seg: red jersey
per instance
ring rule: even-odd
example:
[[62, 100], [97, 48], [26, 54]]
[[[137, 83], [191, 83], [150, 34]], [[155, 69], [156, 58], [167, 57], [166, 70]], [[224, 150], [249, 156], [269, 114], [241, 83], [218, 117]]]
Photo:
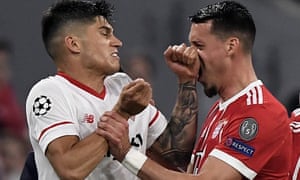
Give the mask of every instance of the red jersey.
[[224, 102], [218, 101], [213, 105], [208, 115], [200, 134], [200, 136], [193, 152], [191, 162], [193, 166], [193, 174], [199, 173], [201, 167], [208, 156], [212, 156], [225, 162], [237, 170], [246, 178], [259, 180], [264, 179], [284, 180], [288, 179], [291, 160], [290, 156], [292, 143], [292, 136], [289, 125], [290, 121], [286, 110], [282, 104], [277, 101], [259, 80], [250, 84], [240, 92], [231, 98]]
[[291, 115], [291, 119], [292, 121], [290, 125], [293, 133], [293, 150], [292, 157], [291, 176], [290, 180], [300, 180], [300, 141], [300, 108], [294, 110]]

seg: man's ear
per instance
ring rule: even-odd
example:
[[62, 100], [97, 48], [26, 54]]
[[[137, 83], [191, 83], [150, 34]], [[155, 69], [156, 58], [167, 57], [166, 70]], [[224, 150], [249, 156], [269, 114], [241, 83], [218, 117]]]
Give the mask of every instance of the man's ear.
[[238, 38], [236, 37], [231, 37], [227, 39], [226, 44], [226, 49], [228, 54], [230, 55], [234, 53], [239, 47], [240, 46], [240, 42]]
[[72, 53], [76, 53], [76, 54], [80, 53], [80, 45], [78, 37], [74, 36], [66, 36], [64, 40], [66, 46], [68, 50], [72, 52]]

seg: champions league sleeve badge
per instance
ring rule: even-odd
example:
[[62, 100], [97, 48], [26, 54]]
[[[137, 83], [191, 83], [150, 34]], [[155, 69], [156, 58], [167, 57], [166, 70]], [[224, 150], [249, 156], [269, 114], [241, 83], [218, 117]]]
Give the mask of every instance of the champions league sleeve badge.
[[254, 118], [248, 118], [244, 119], [240, 126], [239, 130], [239, 134], [241, 138], [242, 139], [246, 141], [249, 141], [255, 138], [257, 134], [258, 130], [258, 124]]
[[46, 114], [51, 108], [52, 103], [51, 103], [50, 99], [46, 96], [45, 96], [41, 95], [43, 96], [38, 97], [34, 100], [33, 109], [33, 113], [37, 116], [42, 116]]

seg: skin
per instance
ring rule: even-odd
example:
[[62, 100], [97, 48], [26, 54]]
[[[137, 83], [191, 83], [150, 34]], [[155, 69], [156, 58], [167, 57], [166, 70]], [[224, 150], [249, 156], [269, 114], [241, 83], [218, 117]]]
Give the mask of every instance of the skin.
[[94, 89], [98, 92], [101, 92], [103, 87], [103, 81], [106, 76], [114, 73], [118, 71], [120, 67], [120, 58], [118, 55], [118, 48], [122, 46], [122, 42], [113, 34], [113, 29], [111, 25], [102, 17], [95, 17], [95, 23], [86, 25], [78, 24], [79, 27], [74, 29], [74, 26], [64, 27], [65, 31], [61, 36], [57, 38], [58, 43], [56, 44], [61, 50], [60, 54], [55, 61], [57, 65], [59, 71], [66, 73], [80, 82], [85, 84]]
[[[205, 92], [208, 96], [212, 96], [216, 93], [220, 96], [223, 101], [228, 99], [246, 87], [250, 83], [257, 80], [251, 61], [251, 54], [244, 51], [242, 42], [237, 37], [233, 36], [221, 39], [210, 31], [212, 24], [210, 20], [208, 22], [196, 24], [192, 23], [190, 31], [189, 40], [192, 47], [178, 46], [169, 47], [165, 52], [165, 58], [168, 65], [182, 81], [186, 81], [188, 76], [186, 71], [182, 70], [192, 68], [188, 65], [196, 62], [194, 61], [200, 61], [200, 68], [194, 70], [199, 71], [198, 81], [204, 86]], [[176, 172], [162, 167], [148, 158], [140, 170], [138, 175], [141, 179], [150, 180], [179, 179], [192, 180], [240, 180], [244, 177], [238, 171], [226, 163], [214, 157], [208, 157], [200, 171], [197, 175]], [[110, 149], [112, 153], [119, 161], [123, 160], [128, 150], [123, 149], [129, 148], [128, 143], [128, 137], [120, 136], [113, 133], [115, 131], [107, 131], [104, 127], [111, 123], [127, 124], [124, 119], [105, 115], [107, 119], [99, 128], [98, 132], [106, 138], [109, 142]], [[190, 48], [196, 49], [197, 57], [189, 54], [186, 50]], [[120, 124], [117, 128], [123, 128]], [[115, 127], [111, 126], [111, 130]]]
[[[184, 44], [179, 47], [179, 46], [173, 48], [169, 47], [169, 52], [166, 52], [166, 56], [172, 57], [177, 55], [181, 56], [183, 49], [185, 52], [187, 57], [181, 62], [189, 65], [186, 66], [179, 66], [175, 63], [172, 64], [179, 67], [179, 68], [173, 70], [180, 75], [178, 77], [179, 87], [177, 100], [172, 113], [171, 118], [165, 130], [161, 135], [148, 150], [147, 153], [152, 159], [164, 166], [178, 171], [185, 170], [187, 167], [194, 144], [197, 124], [197, 117], [198, 105], [196, 87], [196, 79], [198, 75], [198, 70], [200, 65], [196, 49], [191, 47], [187, 48]], [[111, 137], [108, 139], [114, 138], [112, 134], [116, 133], [117, 138], [124, 138], [128, 139], [128, 127], [127, 121], [119, 124], [107, 119], [117, 119], [123, 117], [111, 112], [109, 112], [104, 114], [98, 125], [99, 127], [96, 133]], [[125, 154], [129, 151], [130, 144], [126, 141], [117, 140], [121, 148], [118, 148]], [[125, 125], [125, 129], [121, 128]], [[115, 159], [119, 159], [116, 155]], [[100, 128], [106, 129], [104, 131]], [[120, 132], [127, 132], [124, 134]]]
[[[65, 73], [80, 82], [88, 86], [98, 92], [101, 92], [103, 88], [103, 81], [106, 76], [118, 71], [120, 65], [119, 63], [118, 48], [122, 46], [122, 42], [114, 36], [112, 26], [102, 17], [96, 17], [94, 23], [82, 26], [80, 28], [72, 27], [73, 31], [67, 31], [60, 34], [56, 39], [58, 43], [57, 45], [61, 49], [54, 60], [57, 66], [57, 70]], [[108, 145], [106, 140], [95, 132], [81, 140], [76, 136], [64, 136], [56, 139], [49, 144], [45, 154], [61, 179], [84, 179], [100, 162], [108, 150]], [[150, 84], [140, 79], [139, 79], [126, 86], [123, 90], [118, 101], [113, 110], [126, 118], [144, 109], [148, 104], [151, 98], [152, 93]]]
[[[179, 171], [186, 170], [190, 159], [190, 155], [194, 146], [197, 123], [198, 101], [196, 87], [196, 79], [198, 75], [198, 71], [200, 64], [198, 58], [197, 52], [195, 48], [187, 47], [183, 44], [181, 46], [171, 47], [170, 46], [166, 52], [166, 57], [170, 58], [166, 62], [180, 59], [184, 60], [182, 62], [188, 66], [178, 66], [177, 63], [169, 63], [179, 68], [174, 67], [174, 71], [178, 76], [179, 88], [176, 102], [172, 112], [171, 118], [166, 129], [156, 142], [152, 146], [148, 151], [148, 155], [154, 160], [161, 163], [166, 167]], [[182, 55], [183, 50], [185, 54], [183, 59]], [[169, 165], [171, 161], [173, 164]], [[166, 160], [167, 162], [161, 161]]]
[[[112, 26], [102, 17], [96, 17], [94, 23], [88, 24], [72, 24], [61, 29], [60, 35], [53, 40], [53, 51], [56, 53], [54, 61], [57, 67], [57, 70], [63, 72], [73, 78], [100, 93], [103, 89], [103, 85], [105, 77], [118, 71], [120, 67], [118, 52], [118, 48], [122, 46], [122, 42], [114, 36]], [[183, 83], [179, 91], [183, 93], [178, 98], [178, 103], [167, 128], [149, 150], [153, 159], [166, 166], [175, 168], [179, 164], [183, 163], [187, 167], [195, 138], [197, 118], [197, 100], [195, 84], [195, 78], [197, 75], [197, 67], [194, 71], [180, 79], [179, 83]], [[96, 131], [80, 141], [77, 136], [66, 136], [58, 138], [49, 144], [46, 154], [50, 162], [61, 179], [84, 179], [93, 170], [106, 154], [108, 150], [108, 145], [106, 140]], [[141, 79], [138, 79], [123, 88], [119, 100], [111, 112], [104, 115], [104, 117], [118, 118], [122, 117], [126, 122], [129, 117], [142, 111], [152, 100], [152, 92], [150, 84]], [[128, 134], [128, 125], [124, 131], [120, 129], [124, 126], [116, 126], [114, 133]], [[166, 162], [175, 162], [175, 165]], [[126, 148], [123, 153], [129, 149]]]
[[206, 23], [202, 23], [198, 24], [192, 23], [189, 38], [191, 45], [199, 49], [199, 52], [201, 64], [201, 72], [198, 80], [204, 87], [206, 95], [210, 97], [214, 95], [209, 92], [216, 92], [220, 96], [223, 101], [225, 101], [247, 86], [250, 83], [257, 80], [253, 67], [251, 54], [244, 51], [242, 43], [239, 38], [234, 36], [226, 38], [225, 40], [218, 38], [218, 36], [212, 34], [210, 30], [212, 25], [210, 20]]

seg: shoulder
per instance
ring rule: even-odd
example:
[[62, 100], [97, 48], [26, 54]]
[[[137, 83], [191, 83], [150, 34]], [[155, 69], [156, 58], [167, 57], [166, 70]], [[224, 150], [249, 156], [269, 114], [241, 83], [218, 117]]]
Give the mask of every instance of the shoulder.
[[247, 116], [252, 115], [260, 117], [262, 117], [265, 119], [277, 117], [288, 117], [287, 114], [288, 116], [286, 109], [281, 102], [278, 101], [266, 87], [261, 81], [257, 81], [256, 85], [253, 86], [247, 90], [244, 94], [237, 102], [233, 103], [234, 104], [232, 110], [233, 108], [236, 113], [236, 111], [240, 112], [241, 115]]
[[262, 83], [261, 85], [251, 88], [245, 93], [243, 97], [231, 105], [228, 110], [233, 123], [237, 123], [238, 127], [250, 126], [248, 125], [254, 126], [259, 128], [261, 132], [263, 131], [268, 133], [273, 132], [271, 133], [276, 133], [274, 129], [278, 130], [280, 129], [284, 131], [288, 131], [288, 125], [290, 121], [287, 112], [285, 108], [268, 90]]
[[60, 78], [56, 76], [50, 76], [48, 77], [43, 79], [39, 81], [35, 84], [33, 86], [30, 90], [27, 97], [27, 102], [30, 102], [43, 97], [58, 97], [58, 99], [61, 95], [65, 94], [66, 88], [62, 88], [63, 84], [62, 80], [58, 79]]
[[33, 85], [29, 93], [39, 92], [42, 91], [46, 93], [50, 92], [57, 91], [59, 90], [63, 83], [61, 82], [60, 77], [56, 76], [49, 76], [49, 77], [42, 79]]
[[128, 74], [122, 72], [119, 72], [115, 73], [112, 75], [106, 77], [105, 81], [132, 81]]
[[104, 83], [109, 86], [120, 86], [122, 87], [127, 84], [131, 82], [132, 80], [126, 73], [120, 72], [118, 72], [116, 73], [105, 78], [105, 79]]

